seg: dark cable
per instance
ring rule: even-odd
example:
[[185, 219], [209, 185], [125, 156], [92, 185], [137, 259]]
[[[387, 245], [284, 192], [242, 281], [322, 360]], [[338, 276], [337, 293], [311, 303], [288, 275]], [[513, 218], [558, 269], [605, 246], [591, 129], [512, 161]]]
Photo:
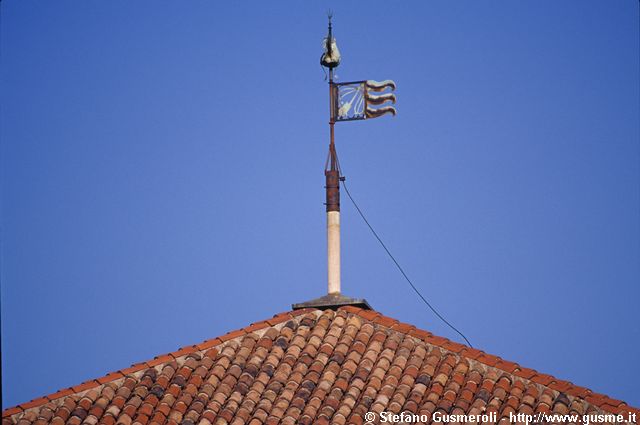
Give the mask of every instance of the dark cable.
[[395, 264], [399, 270], [411, 287], [425, 304], [426, 304], [433, 313], [447, 325], [461, 336], [466, 342], [469, 347], [474, 348], [465, 335], [449, 322], [429, 303], [412, 282], [376, 232], [371, 225], [351, 195], [344, 180], [341, 180], [346, 193], [361, 217], [391, 259]]

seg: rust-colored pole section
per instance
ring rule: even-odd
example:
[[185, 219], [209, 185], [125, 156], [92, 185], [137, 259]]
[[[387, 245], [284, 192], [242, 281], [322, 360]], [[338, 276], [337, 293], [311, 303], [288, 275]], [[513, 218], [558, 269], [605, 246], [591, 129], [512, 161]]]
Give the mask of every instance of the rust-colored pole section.
[[[335, 211], [340, 212], [340, 194], [339, 190], [340, 172], [335, 145], [334, 132], [335, 121], [334, 116], [334, 87], [332, 82], [330, 79], [330, 87], [331, 117], [329, 122], [330, 128], [330, 140], [327, 166], [325, 170], [326, 184], [326, 212]], [[333, 73], [331, 69], [330, 74]]]
[[340, 186], [340, 173], [339, 164], [335, 147], [334, 130], [335, 121], [336, 89], [333, 83], [333, 69], [329, 70], [330, 105], [330, 134], [329, 155], [325, 169], [326, 189], [327, 235], [328, 271], [328, 294], [339, 294], [341, 290], [340, 271]]

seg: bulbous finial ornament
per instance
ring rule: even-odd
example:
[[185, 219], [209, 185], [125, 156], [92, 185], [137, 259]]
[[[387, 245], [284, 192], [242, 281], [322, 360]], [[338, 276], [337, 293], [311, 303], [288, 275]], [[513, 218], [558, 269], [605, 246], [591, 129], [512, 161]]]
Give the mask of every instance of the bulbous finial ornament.
[[332, 69], [336, 68], [340, 63], [341, 56], [339, 50], [337, 46], [336, 39], [332, 35], [332, 27], [331, 20], [332, 16], [331, 13], [328, 16], [329, 20], [328, 31], [328, 36], [323, 39], [323, 53], [320, 60], [321, 65], [327, 68]]

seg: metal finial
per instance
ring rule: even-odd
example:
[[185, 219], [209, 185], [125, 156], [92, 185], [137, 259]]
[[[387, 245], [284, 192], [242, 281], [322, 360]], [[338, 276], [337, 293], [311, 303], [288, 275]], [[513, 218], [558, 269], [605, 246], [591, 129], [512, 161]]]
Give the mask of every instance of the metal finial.
[[[324, 52], [321, 57], [320, 61], [321, 65], [327, 68], [331, 71], [335, 68], [340, 64], [340, 53], [337, 46], [336, 41], [332, 34], [332, 21], [333, 13], [329, 10], [327, 14], [328, 18], [328, 33], [327, 37], [323, 40], [323, 48]], [[332, 74], [330, 79], [332, 81]]]

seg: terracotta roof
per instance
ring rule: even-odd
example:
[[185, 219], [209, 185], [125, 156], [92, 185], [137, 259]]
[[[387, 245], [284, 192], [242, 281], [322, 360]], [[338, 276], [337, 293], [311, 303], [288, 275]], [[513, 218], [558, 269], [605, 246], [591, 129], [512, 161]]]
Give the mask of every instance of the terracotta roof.
[[429, 414], [440, 411], [454, 414], [496, 412], [498, 419], [517, 413], [555, 412], [560, 413], [640, 413], [623, 402], [467, 347], [374, 312], [352, 307], [342, 307], [337, 311], [308, 309], [279, 314], [273, 318], [211, 340], [182, 349], [3, 411], [3, 424], [119, 424], [123, 425], [157, 423], [193, 425], [242, 424], [363, 424], [366, 411]]

